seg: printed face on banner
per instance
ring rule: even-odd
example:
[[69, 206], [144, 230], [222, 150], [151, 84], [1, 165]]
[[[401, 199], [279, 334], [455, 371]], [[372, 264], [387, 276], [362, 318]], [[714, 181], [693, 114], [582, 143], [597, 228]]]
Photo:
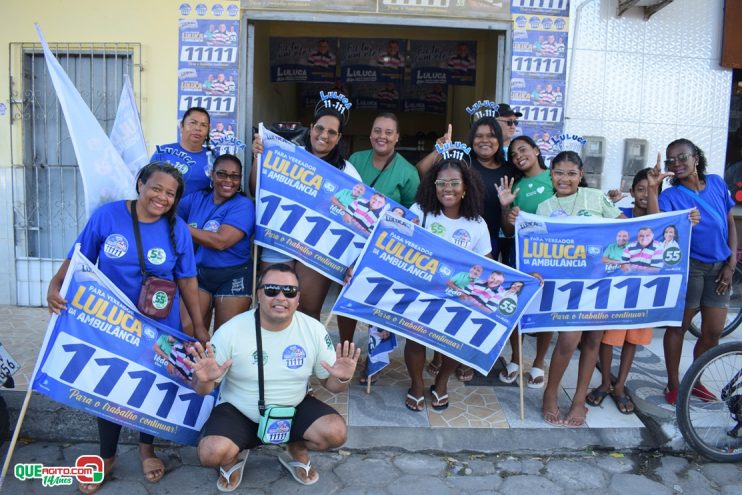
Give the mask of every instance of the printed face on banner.
[[616, 329], [680, 325], [686, 289], [691, 230], [687, 210], [632, 219], [616, 220], [594, 219], [590, 217], [552, 219], [521, 213], [516, 224], [518, 268], [522, 270], [539, 273], [545, 280], [542, 296], [528, 310], [522, 321], [522, 328], [530, 331]]
[[464, 249], [418, 226], [387, 213], [374, 231], [357, 263], [353, 278], [345, 287], [332, 312], [361, 320], [404, 336], [440, 351], [485, 373], [491, 368], [525, 307], [540, 289], [536, 279]]

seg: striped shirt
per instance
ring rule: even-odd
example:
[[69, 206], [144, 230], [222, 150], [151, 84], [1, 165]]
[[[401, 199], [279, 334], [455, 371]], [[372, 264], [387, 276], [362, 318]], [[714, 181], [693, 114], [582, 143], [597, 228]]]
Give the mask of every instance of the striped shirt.
[[631, 268], [662, 268], [663, 264], [663, 248], [654, 240], [648, 247], [642, 247], [638, 241], [628, 245], [624, 250], [622, 258], [622, 262], [627, 262], [635, 266]]

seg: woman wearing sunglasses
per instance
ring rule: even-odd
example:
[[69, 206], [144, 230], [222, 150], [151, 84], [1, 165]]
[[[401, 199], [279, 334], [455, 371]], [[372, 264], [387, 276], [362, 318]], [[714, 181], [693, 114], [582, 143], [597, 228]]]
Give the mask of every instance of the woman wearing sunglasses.
[[[115, 201], [101, 206], [93, 213], [77, 239], [83, 255], [93, 262], [132, 303], [138, 301], [143, 282], [134, 227], [134, 213], [140, 229], [145, 268], [150, 275], [177, 282], [177, 290], [168, 315], [159, 321], [171, 328], [180, 328], [180, 315], [179, 294], [185, 301], [185, 306], [193, 319], [199, 320], [200, 312], [196, 281], [196, 268], [191, 237], [184, 222], [176, 216], [175, 211], [184, 189], [183, 178], [179, 171], [168, 163], [156, 162], [147, 165], [140, 170], [136, 182], [137, 199], [133, 201]], [[98, 418], [100, 454], [104, 461], [105, 482], [109, 476], [114, 466], [121, 425]], [[165, 475], [165, 465], [155, 456], [152, 435], [139, 433], [139, 454], [145, 479], [152, 483], [158, 482]], [[62, 284], [70, 265], [72, 250], [49, 284], [47, 299], [49, 311], [58, 314], [67, 310], [68, 302], [60, 294]], [[100, 489], [102, 483], [81, 483], [79, 490], [90, 495]], [[206, 334], [206, 329], [197, 321], [195, 328], [197, 338]]]
[[[460, 246], [491, 258], [491, 243], [488, 229], [481, 215], [484, 195], [484, 187], [478, 174], [464, 161], [443, 156], [433, 167], [422, 180], [416, 196], [416, 203], [411, 206], [411, 212], [417, 215], [423, 228]], [[404, 351], [405, 361], [412, 383], [407, 395], [405, 404], [407, 408], [413, 411], [422, 411], [424, 407], [424, 386], [423, 373], [426, 357], [426, 349], [423, 345], [408, 339]], [[431, 405], [434, 410], [442, 410], [448, 407], [447, 383], [449, 376], [460, 363], [446, 356], [442, 356], [441, 364], [435, 379], [435, 384], [430, 388], [433, 399]]]
[[[306, 150], [360, 182], [361, 178], [355, 167], [342, 156], [339, 145], [342, 135], [343, 128], [349, 118], [347, 109], [342, 113], [332, 107], [326, 107], [321, 100], [317, 106], [310, 128], [304, 139], [304, 145]], [[303, 285], [312, 289], [303, 293], [299, 310], [319, 320], [322, 307], [332, 281], [311, 268], [299, 262], [295, 262], [295, 269]], [[294, 263], [290, 257], [269, 249], [263, 249], [261, 256], [261, 271], [271, 264], [280, 263]], [[254, 156], [262, 153], [263, 149], [262, 141], [259, 134], [255, 134], [252, 149]], [[256, 172], [257, 166], [253, 166], [251, 170], [249, 185], [251, 193], [255, 195], [257, 177]]]
[[[691, 238], [689, 275], [682, 327], [667, 327], [664, 337], [665, 359], [668, 377], [668, 384], [664, 391], [666, 401], [670, 404], [676, 404], [679, 384], [679, 367], [685, 329], [689, 327], [691, 319], [699, 307], [701, 311], [701, 335], [694, 348], [694, 359], [699, 357], [707, 350], [717, 345], [726, 320], [732, 280], [736, 265], [737, 237], [732, 210], [734, 203], [723, 179], [716, 175], [706, 173], [707, 161], [703, 151], [688, 139], [678, 139], [669, 144], [666, 150], [665, 166], [668, 173], [661, 173], [659, 159], [656, 166], [647, 176], [650, 190], [648, 212], [669, 211], [697, 208], [700, 212], [700, 221], [695, 227]], [[702, 400], [715, 400], [713, 394], [700, 383], [691, 392]], [[672, 187], [662, 191], [657, 201], [657, 191], [663, 179], [670, 175]]]
[[158, 145], [151, 159], [152, 162], [161, 161], [169, 163], [179, 170], [183, 176], [185, 183], [184, 196], [199, 190], [209, 189], [209, 176], [213, 158], [212, 152], [209, 146], [210, 116], [207, 110], [201, 107], [191, 107], [185, 113], [180, 123], [180, 138], [179, 142], [163, 145]]
[[178, 208], [178, 213], [187, 223], [195, 244], [200, 304], [204, 327], [209, 329], [214, 312], [214, 331], [218, 330], [221, 325], [236, 315], [249, 309], [252, 299], [252, 268], [250, 239], [254, 231], [255, 211], [253, 202], [241, 193], [242, 165], [236, 155], [224, 154], [215, 160], [211, 175], [212, 185], [210, 190], [196, 192], [184, 198]]

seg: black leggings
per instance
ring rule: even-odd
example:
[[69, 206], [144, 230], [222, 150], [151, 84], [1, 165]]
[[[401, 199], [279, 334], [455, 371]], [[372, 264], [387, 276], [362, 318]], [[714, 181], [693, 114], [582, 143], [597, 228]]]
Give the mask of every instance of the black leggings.
[[[100, 446], [100, 456], [104, 459], [108, 459], [113, 457], [116, 455], [117, 447], [122, 426], [100, 418], [98, 418], [98, 426]], [[149, 434], [140, 433], [139, 443], [152, 445], [155, 437]]]

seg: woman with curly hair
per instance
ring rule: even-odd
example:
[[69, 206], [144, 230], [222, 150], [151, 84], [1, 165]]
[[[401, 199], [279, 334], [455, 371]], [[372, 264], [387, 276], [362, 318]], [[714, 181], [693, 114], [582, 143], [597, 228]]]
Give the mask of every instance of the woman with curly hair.
[[[484, 194], [484, 187], [478, 174], [472, 170], [467, 162], [443, 156], [423, 178], [416, 196], [416, 203], [411, 206], [410, 210], [419, 217], [421, 226], [426, 229], [463, 248], [491, 257], [491, 243], [488, 228], [482, 217]], [[412, 382], [405, 403], [406, 407], [413, 411], [422, 411], [424, 407], [424, 391], [423, 370], [425, 366], [426, 353], [425, 346], [407, 339], [404, 352], [405, 362]], [[448, 408], [447, 382], [449, 377], [459, 363], [451, 358], [443, 356], [441, 367], [430, 390], [433, 397], [432, 407], [439, 411]]]
[[[731, 284], [736, 265], [737, 237], [732, 209], [735, 204], [723, 179], [716, 175], [706, 173], [707, 163], [704, 152], [688, 139], [679, 139], [670, 143], [666, 150], [665, 166], [668, 173], [662, 174], [659, 168], [659, 156], [657, 166], [648, 174], [649, 196], [648, 213], [657, 213], [657, 205], [661, 211], [672, 211], [694, 208], [700, 209], [700, 222], [695, 226], [691, 241], [689, 274], [682, 327], [667, 327], [664, 337], [664, 349], [668, 380], [664, 393], [667, 402], [674, 405], [677, 400], [679, 384], [679, 367], [685, 329], [689, 327], [691, 319], [699, 307], [701, 311], [701, 336], [694, 347], [694, 359], [718, 344], [721, 332], [725, 324], [729, 304]], [[702, 400], [714, 400], [714, 395], [699, 382], [691, 392]], [[664, 190], [658, 195], [657, 190], [665, 176], [672, 176], [671, 187]]]

